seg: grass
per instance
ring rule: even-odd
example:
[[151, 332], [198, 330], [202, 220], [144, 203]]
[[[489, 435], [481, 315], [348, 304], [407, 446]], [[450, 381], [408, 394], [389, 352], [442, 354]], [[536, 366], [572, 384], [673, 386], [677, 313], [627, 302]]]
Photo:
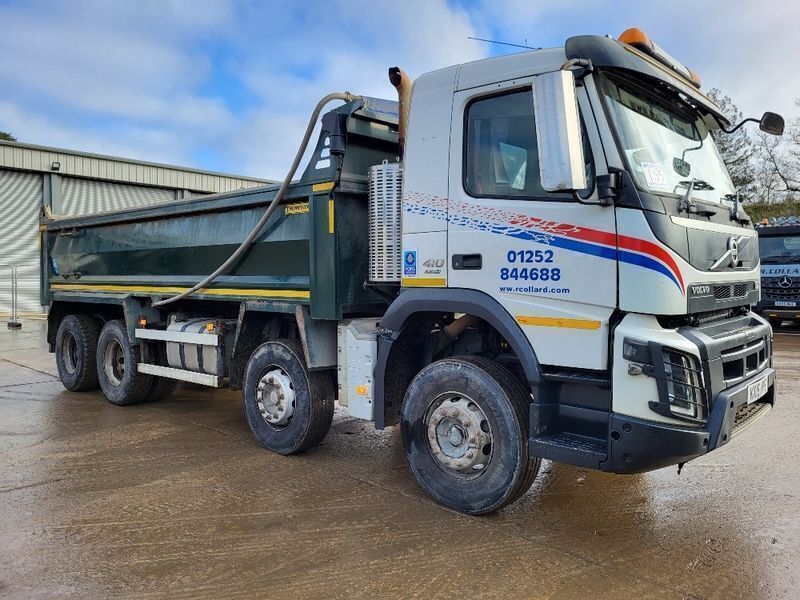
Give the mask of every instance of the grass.
[[745, 209], [748, 215], [756, 222], [772, 217], [789, 216], [800, 216], [800, 202], [785, 202], [781, 203], [768, 204], [764, 203], [749, 203], [745, 205]]

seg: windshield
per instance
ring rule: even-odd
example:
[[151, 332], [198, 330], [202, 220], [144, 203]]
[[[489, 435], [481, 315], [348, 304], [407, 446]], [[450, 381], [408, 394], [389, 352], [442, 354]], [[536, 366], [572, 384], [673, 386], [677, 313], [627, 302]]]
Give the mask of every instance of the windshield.
[[769, 237], [759, 237], [759, 244], [760, 255], [762, 264], [796, 264], [800, 263], [800, 236], [775, 237], [771, 236]]
[[643, 87], [629, 79], [604, 73], [601, 78], [602, 86], [621, 145], [633, 177], [641, 188], [654, 193], [685, 195], [690, 181], [694, 180], [692, 198], [705, 201], [720, 203], [726, 201], [725, 196], [735, 192], [730, 178], [705, 123], [695, 109], [680, 100], [676, 93], [675, 97], [655, 96], [655, 90]]

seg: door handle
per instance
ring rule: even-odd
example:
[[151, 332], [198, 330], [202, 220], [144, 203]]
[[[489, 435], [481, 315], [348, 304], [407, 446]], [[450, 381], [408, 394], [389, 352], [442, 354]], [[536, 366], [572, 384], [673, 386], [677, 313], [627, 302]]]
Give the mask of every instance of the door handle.
[[452, 257], [452, 268], [455, 270], [478, 270], [482, 269], [482, 254], [454, 254]]

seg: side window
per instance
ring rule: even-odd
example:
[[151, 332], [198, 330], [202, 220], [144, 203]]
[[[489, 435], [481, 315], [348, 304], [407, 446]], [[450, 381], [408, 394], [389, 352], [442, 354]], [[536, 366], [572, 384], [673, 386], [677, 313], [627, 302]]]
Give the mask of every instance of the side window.
[[[532, 89], [526, 88], [511, 93], [478, 99], [467, 105], [465, 123], [464, 186], [469, 195], [481, 197], [502, 197], [552, 199], [567, 199], [570, 194], [545, 192], [540, 185], [539, 174], [538, 153], [535, 131]], [[593, 188], [594, 169], [587, 137], [584, 130], [584, 153], [586, 160], [588, 192]]]

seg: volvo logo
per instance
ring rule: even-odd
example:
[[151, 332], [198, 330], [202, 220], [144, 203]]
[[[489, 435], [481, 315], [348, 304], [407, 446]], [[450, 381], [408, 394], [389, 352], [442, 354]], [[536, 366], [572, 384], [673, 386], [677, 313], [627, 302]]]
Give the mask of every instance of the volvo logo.
[[778, 285], [782, 288], [787, 288], [791, 287], [793, 282], [792, 278], [789, 277], [784, 275], [785, 276], [781, 276], [778, 280]]
[[710, 270], [714, 270], [724, 266], [729, 266], [732, 268], [739, 266], [740, 258], [740, 252], [747, 244], [751, 238], [744, 236], [732, 236], [728, 238], [727, 245], [727, 249], [724, 254], [711, 265]]
[[728, 240], [728, 249], [730, 253], [730, 263], [731, 267], [737, 267], [739, 263], [739, 241], [736, 237], [732, 236]]

